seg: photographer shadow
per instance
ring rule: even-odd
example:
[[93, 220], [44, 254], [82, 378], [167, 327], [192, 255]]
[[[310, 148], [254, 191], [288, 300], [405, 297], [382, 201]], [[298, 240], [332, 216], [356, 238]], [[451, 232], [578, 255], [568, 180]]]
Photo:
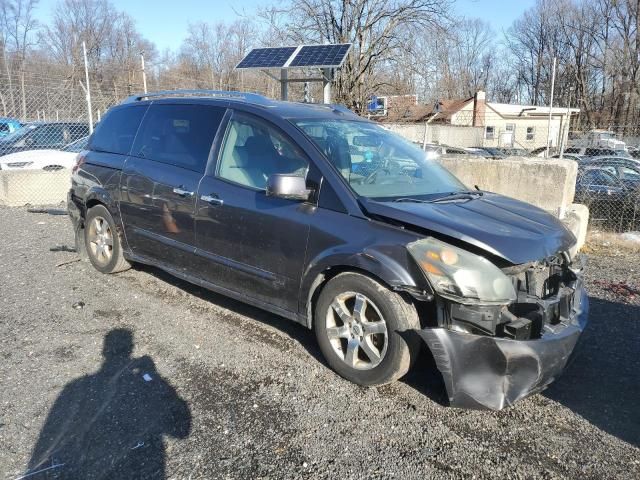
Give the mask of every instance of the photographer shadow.
[[175, 390], [156, 370], [153, 360], [147, 356], [133, 359], [133, 333], [127, 329], [113, 329], [105, 336], [103, 351], [104, 361], [98, 372], [80, 377], [66, 385], [51, 409], [32, 454], [25, 477], [30, 479], [101, 478], [165, 478], [165, 451], [163, 439], [165, 435], [183, 439], [189, 435], [191, 428], [191, 414], [187, 403], [179, 397]]

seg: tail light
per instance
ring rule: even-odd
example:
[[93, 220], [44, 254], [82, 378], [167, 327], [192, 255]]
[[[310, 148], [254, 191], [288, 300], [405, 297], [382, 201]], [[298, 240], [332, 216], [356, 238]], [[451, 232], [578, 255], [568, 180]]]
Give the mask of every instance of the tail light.
[[72, 168], [72, 174], [75, 174], [84, 163], [85, 163], [86, 159], [87, 152], [85, 151], [81, 151], [83, 152], [78, 153], [76, 157], [75, 162]]

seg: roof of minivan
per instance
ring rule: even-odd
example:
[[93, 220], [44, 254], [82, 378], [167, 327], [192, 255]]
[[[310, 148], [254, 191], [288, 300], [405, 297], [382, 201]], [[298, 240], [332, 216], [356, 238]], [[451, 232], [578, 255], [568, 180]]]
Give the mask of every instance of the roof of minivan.
[[[176, 95], [151, 97], [145, 100], [128, 99], [122, 104], [177, 103], [191, 103], [246, 106], [269, 111], [283, 118], [326, 118], [330, 117], [366, 120], [341, 105], [316, 104], [274, 100], [256, 95], [249, 95], [245, 98], [231, 96], [227, 97], [221, 96], [208, 96], [204, 93], [202, 96], [196, 95]], [[252, 101], [252, 97], [258, 99], [258, 101]]]

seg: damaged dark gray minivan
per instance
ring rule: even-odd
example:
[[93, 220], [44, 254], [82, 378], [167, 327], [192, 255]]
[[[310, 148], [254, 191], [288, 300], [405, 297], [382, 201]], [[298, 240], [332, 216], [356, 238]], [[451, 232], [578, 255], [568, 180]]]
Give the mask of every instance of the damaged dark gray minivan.
[[582, 258], [574, 253], [576, 240], [557, 218], [528, 204], [493, 193], [469, 189], [420, 150], [398, 136], [338, 106], [300, 104], [268, 100], [261, 96], [229, 92], [181, 91], [136, 96], [111, 109], [98, 126], [74, 168], [68, 207], [79, 244], [99, 272], [119, 272], [134, 262], [154, 265], [176, 276], [291, 319], [313, 329], [328, 364], [340, 375], [360, 385], [378, 385], [396, 380], [408, 372], [423, 344], [429, 348], [443, 377], [452, 406], [499, 409], [544, 388], [561, 373], [587, 321], [587, 297], [582, 284]]

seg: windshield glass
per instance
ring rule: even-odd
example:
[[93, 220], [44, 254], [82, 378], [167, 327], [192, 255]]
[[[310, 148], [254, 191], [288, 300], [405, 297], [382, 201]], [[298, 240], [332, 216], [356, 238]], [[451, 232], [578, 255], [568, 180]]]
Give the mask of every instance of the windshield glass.
[[62, 149], [62, 151], [79, 153], [80, 152], [86, 148], [88, 141], [89, 136], [87, 136], [69, 144]]
[[25, 125], [17, 130], [2, 137], [0, 141], [4, 143], [12, 143], [18, 141], [24, 137], [30, 132], [38, 126], [36, 125]]
[[403, 138], [375, 124], [360, 121], [325, 119], [313, 120], [293, 120], [320, 149], [358, 195], [379, 200], [391, 200], [401, 198], [429, 198], [446, 193], [466, 191], [466, 187], [450, 173], [423, 151]]

